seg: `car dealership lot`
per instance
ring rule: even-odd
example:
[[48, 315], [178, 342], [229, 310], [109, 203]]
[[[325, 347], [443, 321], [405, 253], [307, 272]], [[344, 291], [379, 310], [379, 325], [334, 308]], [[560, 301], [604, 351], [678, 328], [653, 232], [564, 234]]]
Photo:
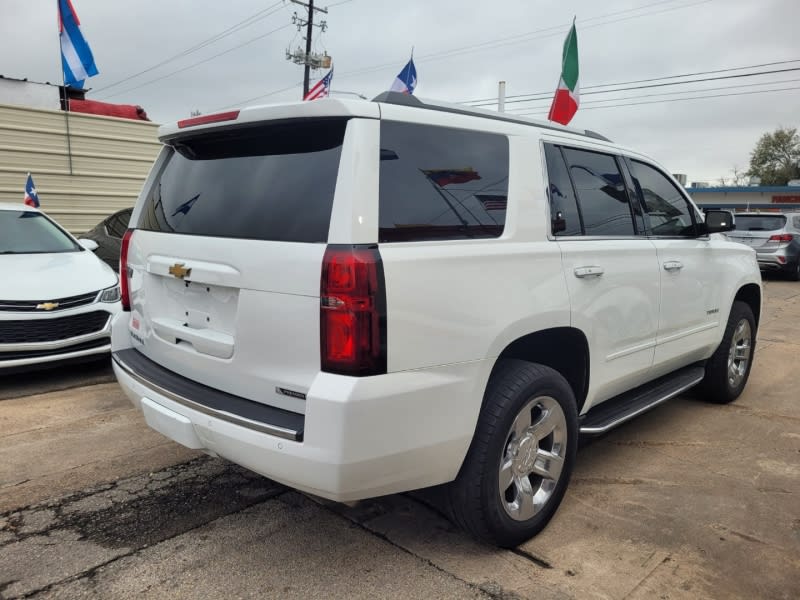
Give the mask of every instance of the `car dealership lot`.
[[649, 598], [750, 597], [794, 598], [800, 596], [800, 346], [800, 284], [778, 280], [765, 281], [766, 301], [753, 374], [741, 399], [729, 406], [708, 405], [690, 396], [681, 397], [584, 446], [563, 505], [545, 532], [513, 552], [478, 545], [435, 512], [435, 493], [389, 496], [349, 508], [315, 501], [226, 462], [187, 450], [150, 431], [103, 369], [87, 368], [84, 382], [75, 375], [84, 367], [0, 379], [0, 593], [0, 597], [182, 597], [428, 597]]

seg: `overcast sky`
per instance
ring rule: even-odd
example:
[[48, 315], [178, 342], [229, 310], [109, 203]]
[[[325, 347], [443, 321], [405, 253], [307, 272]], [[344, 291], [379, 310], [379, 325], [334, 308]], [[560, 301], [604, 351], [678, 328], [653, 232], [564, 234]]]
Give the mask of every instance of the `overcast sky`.
[[[583, 105], [570, 125], [599, 131], [614, 140], [651, 154], [675, 173], [688, 173], [690, 182], [730, 176], [733, 165], [747, 170], [750, 151], [761, 134], [780, 126], [800, 126], [800, 89], [676, 102], [657, 102], [693, 96], [750, 92], [780, 88], [800, 88], [800, 70], [774, 74], [685, 85], [588, 95], [590, 86], [800, 59], [800, 0], [550, 0], [332, 0], [316, 4], [329, 7], [326, 33], [315, 30], [316, 48], [335, 57], [334, 90], [363, 94], [370, 98], [387, 89], [408, 58], [413, 45], [418, 75], [417, 96], [458, 102], [497, 96], [497, 81], [506, 80], [508, 96], [554, 90], [559, 75], [561, 47], [574, 14], [577, 20]], [[194, 109], [206, 113], [225, 107], [300, 99], [303, 68], [285, 60], [285, 49], [304, 43], [291, 22], [293, 12], [305, 10], [287, 0], [229, 0], [225, 2], [190, 0], [72, 0], [101, 74], [87, 81], [89, 98], [142, 105], [154, 121], [163, 122], [185, 117]], [[56, 0], [0, 0], [0, 74], [38, 81], [61, 81], [56, 20]], [[198, 44], [275, 4], [276, 8], [229, 36], [139, 76], [130, 77]], [[506, 105], [510, 109], [546, 115], [550, 99]], [[800, 69], [798, 62], [751, 70]], [[633, 102], [654, 102], [636, 106], [610, 107]], [[709, 77], [749, 72], [745, 70], [705, 76]], [[190, 66], [228, 50], [224, 55]], [[266, 95], [293, 85], [291, 90]]]

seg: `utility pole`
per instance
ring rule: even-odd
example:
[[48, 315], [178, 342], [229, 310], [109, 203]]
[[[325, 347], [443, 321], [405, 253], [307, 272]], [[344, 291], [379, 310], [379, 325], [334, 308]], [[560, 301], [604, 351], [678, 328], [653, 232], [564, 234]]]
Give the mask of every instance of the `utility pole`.
[[502, 113], [505, 111], [506, 81], [500, 81], [498, 85], [498, 112]]
[[[306, 36], [306, 58], [311, 54], [313, 25], [314, 9], [314, 0], [309, 0], [308, 7], [308, 12]], [[309, 90], [309, 84], [310, 66], [307, 60], [304, 66], [304, 76], [303, 93], [305, 97]]]
[[307, 16], [304, 20], [295, 13], [293, 17], [293, 23], [300, 29], [306, 26], [306, 34], [305, 39], [306, 43], [304, 53], [300, 47], [294, 52], [286, 51], [286, 58], [298, 64], [304, 65], [304, 73], [303, 96], [304, 98], [309, 92], [310, 69], [315, 68], [326, 68], [330, 67], [331, 59], [327, 54], [311, 54], [313, 27], [317, 26], [324, 32], [327, 27], [327, 23], [323, 20], [317, 25], [314, 24], [314, 12], [317, 11], [327, 14], [327, 9], [315, 7], [314, 0], [310, 0], [306, 3], [300, 0], [291, 0], [293, 3], [298, 4], [307, 8]]

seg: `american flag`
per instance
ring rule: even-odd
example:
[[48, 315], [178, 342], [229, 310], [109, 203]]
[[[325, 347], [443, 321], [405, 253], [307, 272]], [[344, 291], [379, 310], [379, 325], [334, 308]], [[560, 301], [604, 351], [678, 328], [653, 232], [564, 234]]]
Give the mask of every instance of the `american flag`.
[[486, 211], [495, 210], [506, 210], [507, 206], [507, 197], [499, 195], [490, 195], [478, 194], [477, 197]]
[[309, 101], [327, 97], [330, 92], [330, 87], [333, 74], [333, 67], [331, 70], [311, 88], [304, 98], [305, 101]]

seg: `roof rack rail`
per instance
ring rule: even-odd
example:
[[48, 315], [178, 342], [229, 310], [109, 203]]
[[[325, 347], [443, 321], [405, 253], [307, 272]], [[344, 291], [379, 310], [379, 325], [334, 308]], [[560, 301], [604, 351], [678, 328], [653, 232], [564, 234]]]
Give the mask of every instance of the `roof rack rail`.
[[490, 119], [532, 126], [580, 135], [612, 143], [610, 139], [594, 131], [575, 129], [529, 118], [511, 116], [507, 114], [453, 104], [424, 102], [420, 99], [414, 96], [397, 92], [386, 91], [377, 96], [371, 101], [418, 108], [485, 118]]

